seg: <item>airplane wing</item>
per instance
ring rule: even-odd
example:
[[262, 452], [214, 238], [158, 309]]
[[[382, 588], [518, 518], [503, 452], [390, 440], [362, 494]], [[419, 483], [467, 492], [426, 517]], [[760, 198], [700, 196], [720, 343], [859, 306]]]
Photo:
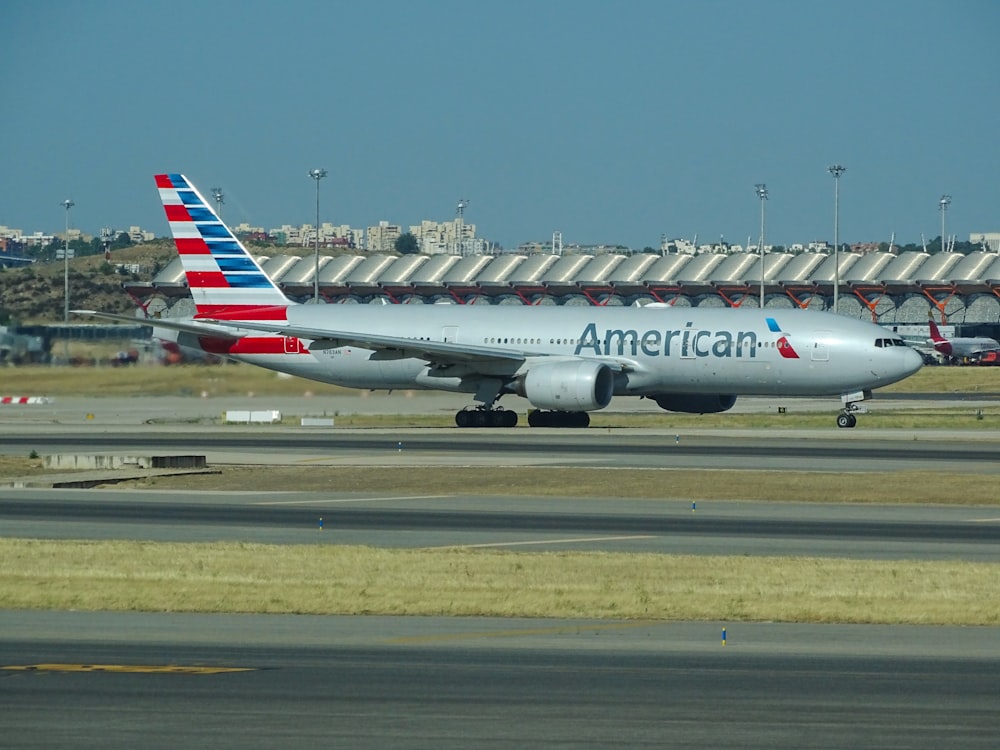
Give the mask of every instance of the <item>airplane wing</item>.
[[438, 362], [465, 363], [500, 360], [514, 362], [523, 362], [528, 355], [520, 351], [454, 343], [413, 339], [393, 336], [315, 328], [288, 323], [274, 323], [223, 321], [213, 320], [215, 324], [229, 328], [235, 328], [274, 333], [312, 341], [311, 349], [325, 349], [351, 346], [378, 351], [395, 351], [402, 357], [410, 357]]
[[[270, 323], [206, 319], [200, 320], [160, 318], [137, 318], [130, 316], [87, 310], [73, 310], [72, 313], [131, 323], [138, 323], [205, 336], [216, 336], [238, 339], [255, 332], [273, 333], [311, 341], [310, 349], [317, 350], [350, 346], [379, 351], [393, 352], [401, 358], [415, 358], [442, 364], [499, 362], [521, 363], [528, 359], [549, 356], [543, 353], [529, 352], [484, 346], [414, 339], [376, 334], [320, 329], [288, 323]], [[634, 364], [629, 361], [607, 358], [599, 358], [614, 371], [634, 370]]]
[[[215, 324], [228, 327], [275, 333], [312, 341], [311, 350], [352, 346], [378, 351], [394, 352], [401, 358], [416, 358], [440, 364], [474, 364], [489, 362], [503, 362], [522, 363], [529, 359], [544, 359], [551, 355], [544, 353], [496, 348], [487, 346], [415, 339], [375, 334], [312, 328], [291, 323], [277, 323], [222, 321], [216, 319]], [[597, 358], [612, 370], [620, 372], [637, 369], [631, 360], [601, 357]]]
[[206, 324], [186, 319], [158, 318], [139, 318], [132, 316], [88, 310], [71, 310], [72, 313], [133, 324], [146, 325], [195, 334], [203, 336], [218, 336], [235, 339], [242, 338], [248, 332], [238, 332], [226, 327], [218, 326], [213, 323]]

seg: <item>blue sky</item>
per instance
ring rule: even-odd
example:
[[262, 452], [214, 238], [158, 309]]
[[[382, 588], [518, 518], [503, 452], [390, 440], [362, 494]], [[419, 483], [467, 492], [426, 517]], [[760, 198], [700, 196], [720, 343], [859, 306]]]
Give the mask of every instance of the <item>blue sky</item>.
[[840, 182], [840, 240], [917, 242], [940, 235], [939, 198], [951, 193], [946, 234], [1000, 230], [1000, 3], [988, 0], [855, 1], [506, 0], [502, 3], [442, 0], [138, 2], [6, 0], [0, 9], [4, 40], [0, 53], [0, 223], [30, 231], [62, 231], [65, 197], [75, 201], [70, 224], [89, 233], [136, 224], [162, 235], [168, 232], [151, 176], [162, 171], [182, 171], [207, 195], [211, 186], [225, 189], [225, 219], [267, 227], [315, 220], [315, 185], [306, 172], [316, 166], [330, 171], [321, 184], [321, 220], [364, 227], [384, 219], [406, 226], [424, 219], [451, 220], [460, 197], [470, 199], [465, 215], [481, 235], [510, 247], [562, 231], [565, 242], [658, 245], [661, 235], [742, 243], [759, 232], [760, 206], [753, 184], [766, 182], [768, 244], [833, 238], [833, 162], [848, 167]]

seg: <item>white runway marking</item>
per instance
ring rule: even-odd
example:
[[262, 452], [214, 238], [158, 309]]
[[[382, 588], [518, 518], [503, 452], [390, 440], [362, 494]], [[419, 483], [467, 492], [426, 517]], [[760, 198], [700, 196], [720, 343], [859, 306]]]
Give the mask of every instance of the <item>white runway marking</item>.
[[503, 542], [460, 545], [448, 545], [428, 549], [463, 549], [486, 548], [556, 544], [569, 544], [593, 542], [620, 541], [648, 539], [656, 538], [654, 535], [633, 535], [629, 536], [613, 536], [580, 538]]
[[402, 500], [412, 500], [439, 499], [453, 497], [450, 495], [424, 495], [420, 496], [395, 496], [360, 498], [322, 499], [312, 500], [301, 500], [258, 502], [252, 503], [255, 505], [270, 506], [283, 505], [303, 505], [357, 503]]

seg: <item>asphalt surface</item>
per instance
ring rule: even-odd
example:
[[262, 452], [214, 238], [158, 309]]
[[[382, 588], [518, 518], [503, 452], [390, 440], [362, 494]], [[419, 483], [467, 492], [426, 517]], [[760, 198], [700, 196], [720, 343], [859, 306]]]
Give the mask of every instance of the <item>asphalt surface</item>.
[[753, 748], [940, 747], [994, 748], [999, 731], [997, 638], [990, 629], [851, 627], [760, 624], [607, 622], [479, 619], [220, 616], [0, 612], [0, 712], [6, 747], [150, 748], [209, 745], [218, 748], [278, 747], [425, 748], [620, 747]]
[[[813, 747], [994, 748], [1000, 731], [1000, 630], [993, 628], [827, 626], [774, 624], [273, 616], [0, 611], [0, 734], [5, 747], [349, 747], [353, 748], [584, 747], [798, 748]], [[533, 549], [603, 549], [711, 554], [812, 554], [878, 558], [998, 560], [1000, 513], [980, 508], [698, 502], [697, 509], [684, 502], [482, 497], [472, 489], [462, 495], [385, 497], [362, 493], [202, 493], [99, 490], [0, 490], [0, 534], [14, 536], [383, 544], [389, 546], [492, 545]], [[142, 411], [164, 407], [130, 401], [108, 418], [74, 418], [73, 424], [0, 416], [0, 453], [22, 455], [34, 443], [65, 452], [206, 453], [211, 462], [386, 465], [559, 465], [840, 470], [853, 473], [904, 468], [998, 473], [996, 434], [822, 431], [813, 433], [602, 431], [368, 431], [204, 428], [185, 424], [142, 424]], [[984, 597], [998, 597], [995, 581], [983, 581]]]
[[94, 490], [53, 490], [0, 488], [0, 522], [6, 535], [31, 538], [76, 539], [133, 539], [186, 542], [226, 540], [279, 544], [356, 544], [384, 547], [425, 548], [460, 546], [517, 549], [745, 555], [818, 555], [874, 559], [939, 559], [1000, 562], [1000, 511], [974, 507], [699, 501], [624, 500], [613, 498], [492, 497], [475, 495], [406, 495], [389, 497], [368, 493], [303, 492], [211, 492], [100, 489]]

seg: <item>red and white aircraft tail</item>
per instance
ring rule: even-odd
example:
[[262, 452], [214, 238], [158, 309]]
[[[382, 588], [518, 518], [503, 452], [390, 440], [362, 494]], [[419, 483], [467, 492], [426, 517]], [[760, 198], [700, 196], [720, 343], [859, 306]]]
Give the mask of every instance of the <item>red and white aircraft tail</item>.
[[285, 320], [287, 306], [297, 304], [288, 299], [267, 275], [192, 184], [182, 174], [159, 174], [155, 179], [170, 227], [197, 311], [195, 318], [209, 318], [219, 320], [250, 321]]
[[985, 352], [991, 352], [1000, 350], [1000, 342], [988, 337], [955, 337], [948, 339], [943, 336], [933, 318], [929, 317], [930, 342], [936, 351], [948, 358], [955, 360], [964, 360], [981, 354]]
[[931, 317], [929, 317], [930, 340], [935, 350], [946, 356], [951, 356], [953, 352], [953, 348], [951, 342], [947, 339], [943, 337], [937, 325]]

